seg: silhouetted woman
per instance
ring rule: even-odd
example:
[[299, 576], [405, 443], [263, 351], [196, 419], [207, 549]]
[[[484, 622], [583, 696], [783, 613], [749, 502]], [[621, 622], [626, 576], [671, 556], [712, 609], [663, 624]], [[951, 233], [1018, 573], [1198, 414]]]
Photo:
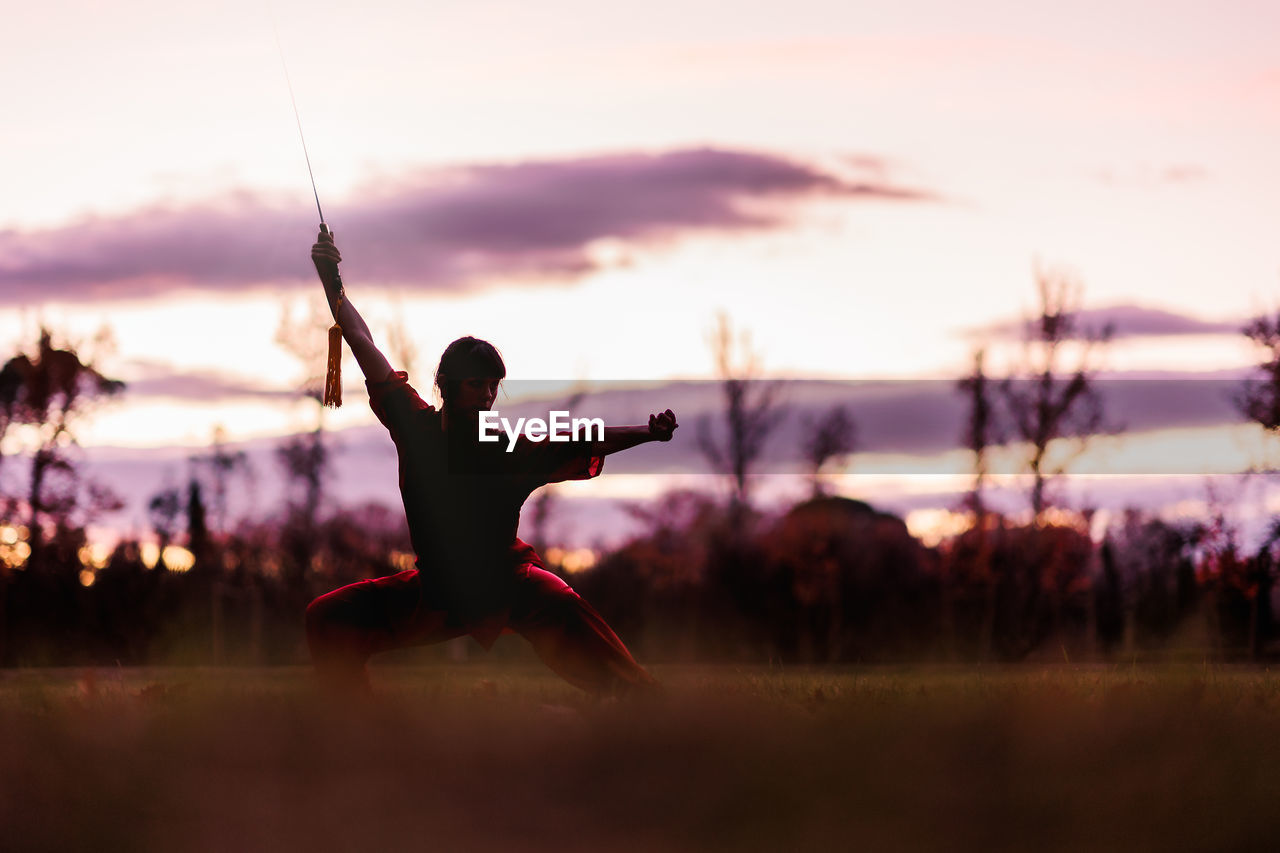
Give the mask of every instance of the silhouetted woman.
[[649, 441], [668, 441], [677, 425], [671, 410], [650, 417], [648, 426], [606, 428], [602, 442], [532, 442], [522, 436], [510, 453], [505, 436], [497, 443], [478, 442], [478, 412], [490, 410], [506, 370], [498, 351], [488, 342], [465, 336], [448, 345], [434, 378], [443, 402], [441, 411], [426, 403], [408, 382], [407, 373], [395, 370], [374, 344], [369, 329], [343, 291], [337, 268], [341, 258], [330, 234], [322, 230], [311, 254], [336, 321], [365, 376], [372, 410], [389, 431], [398, 451], [400, 486], [418, 568], [345, 586], [313, 600], [306, 612], [307, 639], [313, 660], [322, 678], [332, 686], [368, 687], [365, 663], [371, 654], [395, 648], [431, 643], [469, 634], [488, 649], [503, 631], [513, 631], [528, 639], [543, 662], [569, 682], [591, 692], [610, 692], [654, 684], [598, 613], [555, 575], [546, 571], [536, 551], [516, 537], [521, 505], [534, 490], [548, 483], [598, 476], [605, 455]]

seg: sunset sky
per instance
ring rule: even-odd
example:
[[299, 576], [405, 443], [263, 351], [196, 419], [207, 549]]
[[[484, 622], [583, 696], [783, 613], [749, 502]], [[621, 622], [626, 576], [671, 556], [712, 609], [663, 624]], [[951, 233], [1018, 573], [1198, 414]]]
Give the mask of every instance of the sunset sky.
[[[1277, 308], [1280, 124], [1280, 5], [1267, 2], [1016, 2], [1012, 0], [741, 3], [466, 2], [330, 4], [283, 1], [187, 6], [158, 1], [109, 5], [58, 0], [9, 10], [0, 40], [0, 71], [6, 84], [0, 224], [0, 339], [14, 352], [43, 324], [83, 342], [105, 323], [115, 338], [99, 366], [132, 387], [80, 430], [84, 445], [146, 448], [206, 445], [218, 424], [235, 440], [283, 435], [312, 425], [315, 407], [289, 395], [310, 370], [275, 342], [283, 310], [301, 316], [318, 291], [308, 257], [317, 217], [280, 58], [287, 60], [326, 218], [339, 239], [348, 289], [379, 337], [400, 316], [419, 354], [413, 375], [421, 386], [446, 342], [465, 333], [494, 340], [516, 379], [661, 380], [712, 376], [706, 334], [719, 310], [751, 333], [769, 374], [794, 378], [940, 378], [961, 375], [979, 342], [1011, 343], [1010, 324], [1033, 307], [1033, 265], [1070, 268], [1081, 279], [1091, 319], [1119, 321], [1106, 370], [1208, 374], [1247, 367], [1255, 358], [1236, 330], [1248, 316]], [[347, 358], [348, 404], [328, 420], [334, 428], [370, 426], [353, 360]]]

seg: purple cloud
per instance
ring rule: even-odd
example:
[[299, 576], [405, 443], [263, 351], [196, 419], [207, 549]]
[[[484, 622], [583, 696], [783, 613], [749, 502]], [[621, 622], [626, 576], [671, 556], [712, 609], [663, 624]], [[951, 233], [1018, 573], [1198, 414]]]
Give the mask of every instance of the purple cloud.
[[[821, 196], [889, 200], [930, 200], [935, 196], [877, 180], [847, 180], [804, 163], [766, 154], [705, 148], [654, 154], [626, 154], [424, 171], [365, 190], [357, 199], [330, 208], [335, 231], [348, 255], [343, 267], [355, 278], [432, 289], [463, 289], [496, 277], [576, 277], [600, 266], [590, 244], [611, 237], [634, 246], [653, 246], [698, 232], [768, 229], [787, 224], [791, 203]], [[313, 274], [305, 252], [316, 226], [308, 210], [247, 192], [204, 204], [150, 207], [117, 217], [92, 219], [41, 231], [0, 230], [0, 296], [7, 302], [145, 297], [182, 287], [230, 291], [311, 281]]]
[[[1080, 310], [1077, 314], [1077, 328], [1083, 333], [1098, 332], [1110, 325], [1113, 330], [1113, 338], [1152, 336], [1232, 334], [1239, 334], [1245, 321], [1208, 321], [1164, 310], [1134, 305], [1117, 305], [1103, 308]], [[1004, 322], [976, 330], [972, 334], [1009, 338], [1022, 338], [1028, 325], [1026, 320]]]
[[[836, 405], [845, 406], [858, 424], [858, 451], [870, 453], [935, 454], [960, 448], [969, 403], [951, 380], [845, 381], [784, 380], [778, 400], [783, 418], [766, 444], [763, 460], [766, 470], [779, 473], [803, 473], [804, 426]], [[723, 388], [719, 382], [703, 380], [650, 384], [646, 382], [604, 383], [597, 390], [586, 385], [584, 398], [575, 408], [575, 416], [599, 417], [609, 424], [644, 423], [651, 412], [673, 407], [687, 427], [670, 444], [648, 445], [610, 459], [611, 471], [633, 473], [707, 473], [706, 465], [694, 439], [697, 422], [706, 416], [718, 424], [723, 419]], [[1234, 402], [1241, 389], [1241, 373], [1104, 374], [1095, 381], [1109, 421], [1133, 432], [1181, 427], [1204, 427], [1245, 423]], [[207, 400], [245, 396], [292, 398], [297, 394], [287, 389], [269, 389], [204, 374], [157, 373], [129, 385], [126, 393]], [[546, 417], [549, 410], [563, 406], [563, 391], [559, 384], [508, 378], [500, 408], [507, 418]], [[363, 388], [351, 385], [346, 396], [352, 405], [363, 405]], [[387, 441], [381, 427], [369, 427], [367, 435], [375, 442]], [[1159, 470], [1116, 471], [1116, 473], [1165, 473]], [[1168, 461], [1173, 468], [1188, 462], [1181, 458]]]
[[162, 373], [157, 371], [150, 375], [127, 383], [127, 392], [132, 397], [161, 397], [185, 400], [214, 401], [243, 397], [284, 400], [296, 399], [300, 393], [295, 389], [269, 388], [205, 372], [185, 372]]

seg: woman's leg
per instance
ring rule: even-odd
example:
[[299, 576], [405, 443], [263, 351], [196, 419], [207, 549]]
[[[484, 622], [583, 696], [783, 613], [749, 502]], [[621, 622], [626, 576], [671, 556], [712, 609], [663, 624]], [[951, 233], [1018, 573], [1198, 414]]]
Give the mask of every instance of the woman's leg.
[[353, 583], [316, 598], [306, 609], [306, 634], [311, 657], [322, 683], [329, 688], [367, 691], [369, 687], [366, 663], [370, 655], [391, 649], [440, 641], [459, 635], [460, 631], [446, 629], [444, 613], [430, 609], [424, 604], [416, 570], [410, 570], [396, 575]]
[[519, 585], [509, 623], [509, 628], [528, 639], [541, 659], [561, 677], [578, 687], [591, 692], [604, 693], [657, 687], [657, 682], [633, 658], [622, 642], [598, 613], [560, 578], [531, 564], [521, 567]]

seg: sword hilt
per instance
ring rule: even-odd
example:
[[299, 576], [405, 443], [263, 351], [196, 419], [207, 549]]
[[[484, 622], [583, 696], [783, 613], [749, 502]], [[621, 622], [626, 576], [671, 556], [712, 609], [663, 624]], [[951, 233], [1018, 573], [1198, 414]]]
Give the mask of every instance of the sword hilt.
[[[340, 275], [337, 264], [332, 264], [332, 275], [340, 293], [343, 288], [343, 284]], [[321, 220], [320, 227], [320, 231], [322, 234], [332, 236], [326, 223]]]

